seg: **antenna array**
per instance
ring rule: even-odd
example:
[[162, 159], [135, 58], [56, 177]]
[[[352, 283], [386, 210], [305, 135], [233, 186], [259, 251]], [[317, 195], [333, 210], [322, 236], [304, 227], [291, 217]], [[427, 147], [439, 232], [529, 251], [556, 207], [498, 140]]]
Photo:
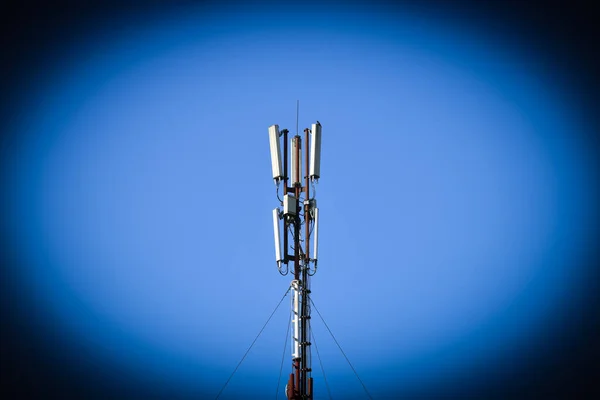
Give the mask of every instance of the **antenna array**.
[[[305, 173], [302, 177], [302, 138], [298, 133], [291, 139], [290, 164], [291, 178], [288, 174], [288, 129], [283, 129], [280, 133], [278, 125], [269, 126], [269, 136], [271, 153], [272, 175], [279, 194], [279, 187], [283, 182], [283, 197], [280, 201], [280, 207], [273, 209], [275, 256], [278, 270], [283, 276], [293, 272], [294, 278], [291, 282], [291, 302], [292, 316], [291, 324], [292, 368], [286, 388], [286, 395], [288, 400], [313, 399], [313, 379], [311, 375], [310, 344], [310, 277], [317, 272], [318, 251], [318, 221], [319, 211], [315, 198], [310, 196], [310, 184], [317, 182], [320, 177], [321, 125], [318, 121], [309, 128], [304, 129]], [[283, 144], [283, 160], [281, 152], [281, 140]], [[297, 130], [298, 126], [298, 101], [297, 108]]]

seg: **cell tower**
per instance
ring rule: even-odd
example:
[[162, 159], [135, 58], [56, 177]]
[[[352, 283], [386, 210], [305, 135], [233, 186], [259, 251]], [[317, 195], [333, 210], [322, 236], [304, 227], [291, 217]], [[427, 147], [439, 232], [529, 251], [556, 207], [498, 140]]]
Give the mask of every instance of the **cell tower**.
[[[288, 129], [283, 129], [280, 133], [278, 125], [269, 126], [269, 133], [273, 178], [277, 187], [277, 192], [281, 208], [273, 209], [273, 218], [276, 261], [279, 274], [286, 275], [291, 272], [295, 275], [291, 283], [291, 339], [292, 369], [285, 389], [288, 400], [313, 399], [313, 379], [311, 375], [310, 338], [310, 277], [317, 272], [318, 246], [318, 222], [319, 212], [315, 198], [310, 196], [309, 185], [313, 184], [313, 197], [315, 192], [314, 184], [320, 178], [321, 124], [317, 121], [311, 129], [305, 128], [305, 175], [302, 177], [302, 137], [297, 134], [291, 138], [290, 164], [291, 180], [288, 174]], [[279, 186], [283, 181], [283, 200], [279, 196]], [[281, 136], [283, 140], [283, 161], [281, 155], [280, 146]], [[289, 265], [291, 261], [293, 266], [291, 271]], [[281, 241], [283, 235], [283, 247]], [[310, 243], [312, 237], [312, 249]]]

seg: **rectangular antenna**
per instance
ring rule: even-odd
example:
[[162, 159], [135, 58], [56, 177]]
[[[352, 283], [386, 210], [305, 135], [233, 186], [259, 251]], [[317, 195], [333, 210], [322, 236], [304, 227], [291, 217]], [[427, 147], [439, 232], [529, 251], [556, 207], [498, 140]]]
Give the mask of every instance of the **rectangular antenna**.
[[281, 256], [280, 228], [279, 217], [280, 210], [281, 209], [277, 208], [273, 210], [274, 237], [275, 245], [276, 261], [279, 267], [281, 267], [281, 263], [283, 260]]
[[291, 155], [291, 186], [302, 186], [301, 178], [302, 180], [301, 173], [301, 157], [301, 140], [300, 136], [295, 136], [292, 138]]
[[291, 328], [292, 332], [291, 337], [292, 353], [292, 357], [294, 360], [299, 359], [301, 355], [300, 336], [301, 321], [300, 314], [300, 289], [298, 280], [293, 280], [291, 284], [291, 295], [292, 315]]
[[311, 144], [310, 167], [310, 180], [318, 180], [320, 177], [320, 167], [321, 145], [321, 125], [317, 120], [317, 124], [312, 124], [311, 135]]
[[315, 207], [314, 210], [314, 216], [313, 214], [314, 222], [313, 232], [314, 238], [313, 249], [313, 255], [312, 259], [316, 262], [318, 259], [318, 233], [319, 213], [319, 209]]
[[272, 165], [272, 172], [274, 181], [277, 183], [283, 178], [280, 147], [280, 143], [279, 136], [280, 138], [279, 128], [277, 124], [276, 124], [269, 127], [269, 134], [270, 146]]

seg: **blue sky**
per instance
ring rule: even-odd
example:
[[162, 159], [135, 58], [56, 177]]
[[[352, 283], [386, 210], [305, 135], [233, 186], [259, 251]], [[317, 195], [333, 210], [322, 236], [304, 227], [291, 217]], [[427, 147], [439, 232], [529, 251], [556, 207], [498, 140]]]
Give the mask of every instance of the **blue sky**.
[[[312, 280], [314, 301], [374, 397], [394, 391], [428, 390], [468, 377], [476, 381], [501, 377], [508, 364], [526, 364], [553, 337], [549, 332], [567, 324], [569, 312], [584, 304], [579, 289], [590, 272], [581, 266], [591, 243], [597, 204], [593, 158], [585, 139], [588, 127], [575, 111], [566, 77], [508, 37], [467, 24], [469, 20], [408, 8], [392, 14], [381, 8], [254, 9], [249, 6], [231, 14], [219, 8], [190, 8], [155, 18], [139, 18], [126, 29], [99, 33], [80, 39], [35, 81], [25, 102], [29, 111], [12, 127], [22, 138], [8, 160], [8, 207], [3, 210], [15, 243], [28, 268], [15, 272], [24, 297], [44, 310], [34, 321], [40, 329], [59, 333], [66, 348], [86, 349], [78, 359], [86, 368], [99, 368], [112, 379], [133, 379], [183, 395], [216, 395], [291, 281], [277, 273], [273, 251], [271, 210], [278, 205], [271, 177], [267, 128], [273, 124], [295, 131], [296, 100], [300, 100], [300, 130], [319, 120], [323, 126], [321, 179], [316, 189], [321, 218], [319, 271]], [[260, 398], [274, 396], [290, 308], [286, 299], [221, 397], [232, 398], [250, 389]], [[359, 383], [315, 314], [313, 327], [333, 397], [360, 398]], [[312, 352], [316, 391], [324, 398], [326, 392], [316, 355]], [[283, 376], [291, 371], [287, 345]]]

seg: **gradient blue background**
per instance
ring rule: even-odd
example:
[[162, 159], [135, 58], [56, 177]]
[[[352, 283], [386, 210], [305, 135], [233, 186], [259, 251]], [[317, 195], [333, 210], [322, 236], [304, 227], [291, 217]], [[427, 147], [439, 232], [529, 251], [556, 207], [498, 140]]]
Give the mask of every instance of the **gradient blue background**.
[[[319, 271], [313, 280], [313, 299], [374, 398], [475, 392], [482, 385], [508, 381], [529, 372], [559, 345], [560, 337], [589, 310], [589, 282], [597, 273], [590, 267], [598, 225], [597, 158], [592, 123], [566, 66], [516, 39], [509, 28], [488, 26], [464, 13], [413, 5], [374, 4], [281, 6], [191, 4], [121, 19], [115, 14], [84, 34], [56, 44], [49, 62], [31, 69], [16, 98], [19, 112], [9, 118], [3, 165], [5, 247], [15, 260], [4, 269], [9, 296], [3, 306], [24, 331], [35, 331], [49, 365], [76, 373], [127, 398], [129, 387], [142, 387], [157, 397], [214, 398], [292, 279], [277, 274], [273, 255], [271, 210], [278, 205], [270, 172], [267, 127], [274, 123], [295, 131], [296, 100], [300, 99], [300, 130], [319, 119], [323, 125], [322, 178], [316, 189], [321, 215]], [[250, 391], [255, 399], [275, 396], [290, 304], [285, 301], [221, 396], [235, 399]], [[316, 314], [313, 328], [333, 398], [365, 398], [364, 392]], [[328, 397], [314, 350], [313, 365], [317, 398]], [[290, 371], [289, 348], [286, 344], [282, 383]]]

